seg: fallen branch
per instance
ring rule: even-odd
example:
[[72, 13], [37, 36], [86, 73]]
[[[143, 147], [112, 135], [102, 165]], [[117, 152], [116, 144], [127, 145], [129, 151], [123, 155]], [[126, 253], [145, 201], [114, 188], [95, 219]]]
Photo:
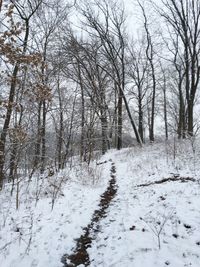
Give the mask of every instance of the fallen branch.
[[165, 183], [171, 181], [179, 181], [183, 183], [189, 181], [195, 182], [196, 180], [196, 179], [189, 177], [168, 177], [170, 178], [165, 178], [161, 180], [151, 182], [143, 184], [137, 185], [137, 187], [143, 187], [150, 186], [152, 185]]

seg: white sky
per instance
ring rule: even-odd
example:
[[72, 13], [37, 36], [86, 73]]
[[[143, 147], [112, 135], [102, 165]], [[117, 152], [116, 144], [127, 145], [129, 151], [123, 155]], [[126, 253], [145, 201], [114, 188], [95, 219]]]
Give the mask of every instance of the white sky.
[[[136, 38], [138, 31], [140, 31], [143, 25], [144, 21], [141, 11], [141, 10], [137, 2], [137, 0], [117, 0], [120, 2], [124, 3], [125, 9], [125, 13], [127, 16], [126, 25], [127, 23], [127, 30], [130, 36], [134, 36]], [[158, 17], [153, 10], [153, 8], [149, 2], [149, 0], [141, 0], [141, 3], [143, 3], [145, 7], [146, 13], [150, 23], [155, 25], [153, 26], [159, 25]], [[75, 11], [70, 15], [70, 20], [77, 30], [77, 33], [79, 30], [77, 26], [79, 25], [80, 27], [80, 17], [78, 16], [77, 15]], [[162, 1], [160, 0], [155, 0], [153, 1], [157, 4]], [[81, 2], [85, 0], [77, 0], [77, 3], [83, 3]]]

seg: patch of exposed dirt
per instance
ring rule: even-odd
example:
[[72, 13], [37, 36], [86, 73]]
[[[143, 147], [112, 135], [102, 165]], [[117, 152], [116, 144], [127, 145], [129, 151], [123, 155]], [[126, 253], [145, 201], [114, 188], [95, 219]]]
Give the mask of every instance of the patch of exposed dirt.
[[81, 264], [85, 266], [89, 266], [90, 264], [90, 260], [89, 255], [87, 251], [87, 248], [91, 247], [92, 242], [95, 238], [97, 234], [100, 230], [99, 227], [101, 219], [106, 217], [106, 213], [108, 208], [109, 207], [112, 200], [115, 196], [117, 192], [118, 187], [116, 183], [116, 169], [114, 163], [112, 163], [111, 170], [110, 169], [111, 175], [110, 173], [111, 178], [109, 182], [109, 184], [105, 192], [101, 195], [98, 209], [94, 211], [91, 221], [84, 229], [84, 233], [76, 240], [76, 246], [72, 255], [63, 255], [61, 261], [64, 265], [64, 267], [72, 267], [77, 266]]

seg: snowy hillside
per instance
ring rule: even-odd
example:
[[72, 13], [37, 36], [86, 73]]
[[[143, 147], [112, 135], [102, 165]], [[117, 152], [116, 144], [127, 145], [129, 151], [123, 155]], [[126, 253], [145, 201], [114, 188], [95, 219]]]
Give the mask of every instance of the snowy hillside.
[[[31, 181], [20, 181], [13, 191], [11, 196], [12, 184], [6, 184], [0, 196], [0, 261], [2, 267], [47, 267], [78, 266], [72, 262], [81, 262], [87, 253], [87, 263], [82, 262], [80, 266], [105, 267], [162, 267], [166, 266], [175, 267], [191, 266], [200, 267], [200, 186], [199, 182], [200, 174], [200, 151], [198, 141], [195, 145], [190, 141], [172, 141], [167, 143], [158, 143], [146, 145], [142, 148], [136, 147], [111, 151], [101, 158], [91, 163], [90, 167], [84, 166], [75, 161], [63, 171], [56, 175], [50, 176], [46, 175], [33, 177]], [[81, 253], [83, 258], [73, 259]], [[16, 202], [19, 207], [16, 211]]]

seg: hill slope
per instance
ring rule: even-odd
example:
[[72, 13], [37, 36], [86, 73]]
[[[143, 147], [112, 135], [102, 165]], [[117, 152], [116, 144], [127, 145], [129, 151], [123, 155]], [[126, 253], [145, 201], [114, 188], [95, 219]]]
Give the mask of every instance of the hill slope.
[[19, 207], [16, 211], [16, 185], [12, 195], [10, 197], [11, 185], [7, 184], [0, 196], [0, 261], [4, 267], [45, 267], [56, 267], [63, 266], [61, 259], [64, 254], [71, 255], [76, 247], [76, 239], [83, 235], [86, 226], [90, 225], [94, 211], [99, 209], [99, 203], [102, 195], [109, 185], [111, 167], [114, 163], [116, 171], [115, 176], [117, 187], [116, 195], [110, 200], [105, 213], [97, 222], [97, 230], [92, 232], [92, 241], [87, 250], [89, 257], [89, 266], [121, 267], [166, 266], [179, 267], [188, 266], [199, 267], [200, 263], [200, 187], [199, 183], [200, 173], [200, 149], [196, 143], [194, 147], [190, 141], [180, 142], [156, 143], [152, 145], [146, 145], [141, 149], [137, 147], [125, 149], [118, 151], [111, 151], [89, 167], [74, 162], [71, 170], [67, 168], [62, 172], [53, 176], [35, 176], [30, 183], [25, 179], [19, 182]]

